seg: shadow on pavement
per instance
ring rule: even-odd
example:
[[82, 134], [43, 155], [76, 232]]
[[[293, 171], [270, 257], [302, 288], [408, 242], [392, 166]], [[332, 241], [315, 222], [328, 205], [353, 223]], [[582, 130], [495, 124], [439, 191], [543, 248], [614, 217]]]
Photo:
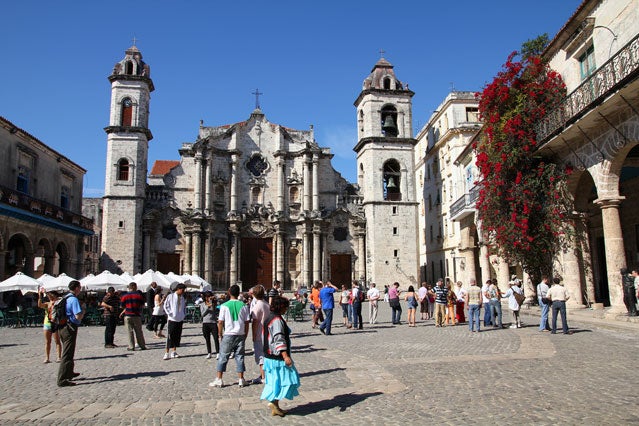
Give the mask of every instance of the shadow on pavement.
[[339, 407], [340, 411], [344, 411], [348, 408], [356, 404], [365, 400], [365, 399], [383, 394], [382, 392], [373, 392], [369, 393], [358, 394], [352, 393], [337, 395], [331, 399], [313, 402], [295, 407], [290, 410], [287, 416], [301, 416], [315, 413]]
[[81, 377], [77, 378], [76, 381], [77, 385], [84, 384], [90, 384], [103, 383], [113, 381], [127, 380], [145, 377], [150, 377], [152, 378], [164, 376], [174, 373], [184, 372], [186, 370], [175, 370], [173, 371], [154, 371], [144, 372], [125, 374], [117, 374], [112, 376], [96, 377], [86, 377], [88, 378]]
[[132, 355], [132, 350], [131, 353], [125, 353], [109, 355], [99, 356], [77, 358], [75, 358], [75, 361], [86, 360], [97, 360], [101, 359], [122, 358], [126, 358]]
[[308, 377], [317, 375], [326, 374], [339, 371], [343, 371], [347, 369], [343, 368], [338, 367], [338, 368], [327, 369], [323, 370], [311, 371], [312, 372], [299, 373], [300, 378], [301, 377]]
[[327, 349], [321, 348], [316, 348], [312, 345], [304, 345], [302, 346], [295, 346], [297, 347], [291, 349], [292, 354], [293, 353], [310, 353], [318, 351], [324, 351]]

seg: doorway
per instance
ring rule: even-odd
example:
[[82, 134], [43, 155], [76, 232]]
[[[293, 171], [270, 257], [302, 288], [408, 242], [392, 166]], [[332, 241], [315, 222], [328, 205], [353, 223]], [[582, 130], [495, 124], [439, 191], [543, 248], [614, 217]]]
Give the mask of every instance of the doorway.
[[341, 285], [346, 285], [347, 288], [350, 288], [352, 273], [351, 254], [331, 254], [330, 261], [331, 259], [331, 272], [330, 279], [336, 287], [341, 288]]
[[272, 287], [273, 277], [273, 266], [272, 239], [264, 238], [242, 238], [241, 243], [240, 278], [244, 289], [246, 289], [258, 284], [262, 284], [267, 290]]

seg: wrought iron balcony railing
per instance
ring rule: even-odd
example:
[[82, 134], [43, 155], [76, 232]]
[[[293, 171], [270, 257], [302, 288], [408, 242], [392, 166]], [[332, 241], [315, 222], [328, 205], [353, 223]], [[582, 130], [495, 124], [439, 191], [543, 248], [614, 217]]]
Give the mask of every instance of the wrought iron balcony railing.
[[40, 216], [55, 220], [62, 223], [76, 226], [88, 230], [93, 230], [93, 220], [63, 208], [41, 200], [32, 197], [26, 194], [4, 186], [0, 186], [0, 202], [31, 213]]
[[581, 117], [593, 107], [602, 102], [609, 94], [613, 93], [639, 74], [639, 34], [622, 48], [611, 58], [586, 79], [573, 91], [564, 98], [559, 106], [553, 110], [535, 126], [538, 140], [542, 145], [564, 128]]
[[474, 210], [476, 205], [477, 200], [479, 195], [479, 186], [474, 186], [469, 192], [465, 194], [457, 200], [451, 205], [450, 211], [450, 215], [453, 220], [464, 210]]

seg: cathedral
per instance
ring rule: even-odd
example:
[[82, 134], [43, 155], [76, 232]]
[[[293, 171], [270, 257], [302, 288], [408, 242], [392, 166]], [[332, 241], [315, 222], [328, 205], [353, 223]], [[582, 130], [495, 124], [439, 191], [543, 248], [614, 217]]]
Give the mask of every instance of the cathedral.
[[244, 289], [262, 283], [268, 288], [277, 279], [287, 290], [308, 285], [317, 280], [331, 280], [336, 286], [352, 282], [389, 284], [395, 281], [415, 283], [418, 277], [417, 206], [415, 195], [411, 100], [413, 92], [395, 77], [392, 65], [382, 57], [374, 66], [355, 102], [359, 140], [353, 148], [357, 154], [358, 183], [349, 183], [331, 166], [332, 153], [315, 140], [313, 128], [301, 130], [270, 122], [258, 105], [243, 122], [209, 127], [200, 122], [197, 140], [178, 146], [179, 160], [157, 160], [148, 172], [148, 148], [153, 135], [148, 127], [150, 98], [154, 88], [150, 70], [137, 47], [131, 46], [108, 78], [111, 84], [110, 122], [107, 128], [107, 159], [102, 221], [101, 269], [134, 274], [149, 269], [201, 275], [216, 288], [225, 288], [231, 283], [240, 283]]

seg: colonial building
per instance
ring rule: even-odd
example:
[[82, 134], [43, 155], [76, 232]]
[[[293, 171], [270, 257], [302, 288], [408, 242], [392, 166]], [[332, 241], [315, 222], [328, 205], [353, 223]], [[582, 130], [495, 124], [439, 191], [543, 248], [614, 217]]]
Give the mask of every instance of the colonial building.
[[148, 142], [152, 139], [148, 126], [149, 96], [153, 89], [149, 66], [143, 62], [141, 52], [134, 46], [126, 51], [124, 59], [117, 63], [109, 79], [112, 84], [110, 124], [107, 128], [107, 164], [103, 212], [102, 267], [114, 271], [138, 272], [151, 268], [166, 272], [200, 274], [215, 286], [226, 287], [228, 283], [241, 282], [245, 288], [260, 283], [269, 287], [274, 280], [280, 280], [287, 289], [331, 278], [335, 284], [348, 284], [353, 279], [366, 279], [366, 223], [362, 199], [357, 186], [346, 181], [331, 165], [332, 152], [316, 143], [312, 125], [308, 130], [297, 130], [270, 122], [258, 106], [246, 120], [232, 124], [210, 127], [201, 122], [196, 141], [182, 144], [179, 149], [180, 159], [157, 161], [147, 174]]
[[83, 178], [86, 171], [81, 167], [8, 120], [0, 116], [0, 150], [4, 167], [0, 168], [0, 215], [2, 219], [0, 227], [0, 279], [4, 279], [19, 271], [36, 278], [45, 273], [52, 275], [63, 273], [76, 277], [84, 275], [84, 248], [92, 233], [92, 222], [81, 214]]
[[479, 268], [476, 243], [477, 231], [472, 217], [454, 208], [458, 198], [467, 193], [471, 194], [478, 175], [473, 160], [459, 157], [468, 147], [472, 138], [480, 128], [478, 113], [478, 103], [473, 92], [453, 91], [446, 97], [417, 136], [417, 146], [415, 151], [416, 173], [420, 184], [418, 188], [418, 198], [422, 200], [419, 213], [420, 227], [420, 253], [421, 279], [431, 282], [444, 277], [467, 284], [470, 278], [476, 278], [476, 272]]

